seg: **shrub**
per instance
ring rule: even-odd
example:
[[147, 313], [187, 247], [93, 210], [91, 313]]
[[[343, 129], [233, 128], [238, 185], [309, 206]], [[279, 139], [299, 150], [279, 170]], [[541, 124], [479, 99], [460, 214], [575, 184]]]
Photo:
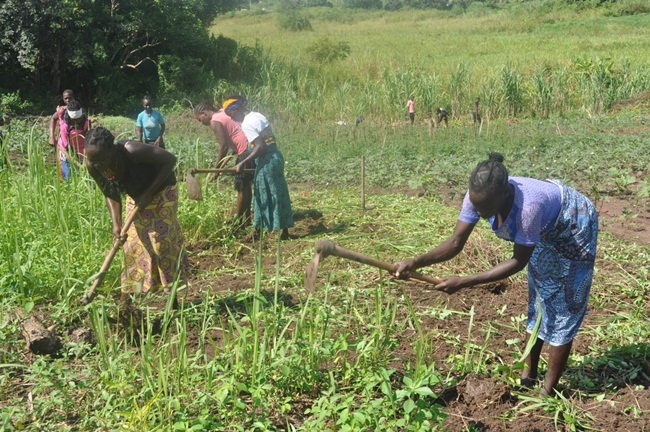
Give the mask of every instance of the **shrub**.
[[303, 14], [295, 10], [291, 10], [284, 13], [278, 14], [278, 26], [280, 29], [294, 31], [294, 32], [301, 31], [308, 31], [313, 30], [310, 22], [308, 18]]
[[320, 63], [329, 63], [347, 58], [351, 52], [351, 48], [349, 42], [335, 42], [326, 37], [318, 40], [308, 47], [307, 51], [313, 60]]
[[343, 4], [346, 8], [369, 9], [382, 9], [382, 4], [381, 0], [344, 0]]
[[395, 11], [399, 10], [404, 6], [401, 0], [387, 0], [385, 4], [384, 5], [384, 9], [390, 11]]
[[20, 95], [20, 91], [9, 93], [3, 94], [0, 98], [0, 104], [1, 110], [6, 114], [22, 114], [29, 110], [31, 106], [30, 102], [22, 99]]

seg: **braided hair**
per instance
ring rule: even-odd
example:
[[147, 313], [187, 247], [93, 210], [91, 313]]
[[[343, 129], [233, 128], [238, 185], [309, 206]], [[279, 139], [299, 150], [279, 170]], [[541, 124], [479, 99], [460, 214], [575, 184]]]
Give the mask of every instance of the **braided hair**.
[[98, 127], [89, 130], [86, 136], [85, 147], [87, 150], [93, 148], [101, 152], [108, 151], [112, 150], [114, 143], [114, 137], [112, 133], [107, 129], [102, 127]]
[[200, 115], [203, 111], [214, 111], [214, 112], [218, 111], [213, 105], [211, 102], [201, 102], [194, 107], [193, 112], [194, 116], [196, 117]]
[[492, 152], [487, 160], [479, 163], [473, 171], [470, 178], [469, 185], [470, 191], [482, 195], [486, 193], [492, 194], [505, 189], [508, 184], [508, 171], [503, 163], [504, 157], [500, 153]]

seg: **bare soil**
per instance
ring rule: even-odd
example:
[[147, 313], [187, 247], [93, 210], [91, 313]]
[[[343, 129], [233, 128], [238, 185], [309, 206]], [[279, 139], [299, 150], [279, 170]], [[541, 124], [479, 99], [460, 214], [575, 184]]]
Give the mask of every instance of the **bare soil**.
[[[527, 287], [522, 283], [502, 282], [464, 290], [452, 296], [429, 289], [420, 283], [399, 281], [397, 290], [403, 288], [417, 312], [429, 309], [474, 312], [473, 322], [477, 329], [490, 327], [489, 344], [485, 344], [488, 335], [478, 331], [471, 332], [471, 342], [482, 349], [473, 351], [469, 354], [483, 356], [486, 370], [469, 373], [458, 371], [459, 361], [468, 352], [458, 348], [467, 342], [469, 319], [467, 315], [453, 315], [443, 320], [423, 316], [421, 326], [430, 338], [429, 362], [434, 362], [437, 370], [443, 376], [455, 377], [450, 387], [435, 389], [448, 417], [444, 426], [446, 431], [509, 431], [520, 432], [570, 430], [570, 424], [563, 418], [558, 424], [552, 415], [539, 409], [521, 413], [522, 395], [540, 395], [537, 389], [523, 389], [509, 382], [501, 372], [495, 372], [499, 366], [510, 366], [519, 360], [513, 357], [513, 344], [523, 350], [525, 341], [513, 341], [521, 336], [511, 318], [515, 310], [525, 314], [527, 306]], [[579, 387], [562, 387], [563, 396], [578, 410], [592, 417], [592, 425], [603, 431], [650, 431], [650, 381], [650, 366], [646, 365], [644, 375], [621, 382], [618, 391], [606, 393], [605, 401], [597, 401]], [[198, 301], [205, 292], [225, 294], [246, 290], [255, 284], [250, 272], [223, 274], [215, 271], [235, 265], [252, 266], [256, 243], [249, 241], [233, 256], [226, 256], [219, 251], [194, 246], [191, 262], [193, 270], [190, 280], [192, 288], [184, 301]], [[650, 213], [647, 201], [607, 197], [598, 206], [602, 230], [627, 241], [647, 244], [650, 239]], [[333, 228], [318, 210], [304, 209], [296, 213], [296, 225], [291, 236], [298, 238], [317, 235]], [[413, 345], [418, 336], [412, 329], [405, 328], [400, 332], [398, 345], [393, 352], [394, 359], [391, 365], [399, 374], [404, 372], [404, 365], [415, 360]], [[589, 335], [579, 334], [573, 347], [575, 353], [589, 356], [591, 343]], [[289, 241], [283, 243], [283, 253], [288, 257], [300, 257], [305, 243]], [[583, 326], [593, 325], [606, 319], [611, 312], [595, 308], [586, 318]], [[283, 264], [284, 271], [304, 274], [304, 262], [296, 258]], [[298, 427], [303, 413], [310, 403], [306, 399], [295, 412], [287, 414]], [[297, 304], [299, 299], [289, 293], [281, 293], [283, 302], [288, 305]], [[189, 335], [188, 350], [198, 349], [201, 341]], [[269, 251], [275, 250], [275, 240], [272, 234], [263, 245]], [[276, 258], [272, 252], [263, 264], [267, 268], [274, 268]], [[371, 233], [379, 229], [370, 223], [357, 228], [363, 232]], [[33, 363], [33, 354], [24, 352], [25, 363]], [[221, 337], [216, 331], [211, 337], [217, 344]], [[569, 364], [567, 375], [580, 366]], [[616, 375], [615, 369], [595, 372]], [[400, 313], [404, 319], [409, 312], [403, 307]], [[499, 313], [505, 306], [508, 313]], [[218, 276], [204, 277], [212, 272]], [[542, 354], [545, 359], [548, 353], [545, 349]], [[605, 264], [601, 271], [607, 273]], [[448, 343], [452, 339], [458, 343]]]
[[[465, 352], [458, 344], [449, 344], [449, 338], [457, 337], [462, 343], [466, 342], [469, 323], [468, 316], [455, 315], [444, 320], [424, 317], [421, 326], [431, 336], [429, 355], [441, 375], [457, 377], [456, 384], [449, 388], [436, 389], [440, 395], [438, 402], [444, 405], [448, 418], [445, 423], [445, 431], [511, 431], [520, 432], [570, 430], [570, 424], [561, 418], [557, 424], [552, 413], [548, 414], [539, 409], [523, 413], [518, 408], [523, 407], [520, 395], [539, 396], [538, 389], [525, 389], [507, 383], [502, 374], [492, 372], [498, 367], [511, 365], [520, 360], [511, 356], [513, 340], [521, 336], [514, 328], [511, 318], [515, 310], [525, 314], [528, 300], [526, 284], [503, 282], [465, 290], [451, 296], [431, 289], [417, 282], [400, 282], [417, 312], [430, 308], [468, 312], [474, 307], [474, 326], [484, 328], [489, 324], [493, 330], [483, 353], [487, 370], [480, 373], [462, 374], [455, 369]], [[594, 420], [590, 423], [603, 431], [650, 431], [650, 415], [642, 414], [650, 411], [650, 382], [644, 377], [620, 383], [619, 391], [607, 394], [605, 402], [596, 401], [585, 393], [584, 389], [562, 387], [563, 396], [582, 414], [586, 413]], [[650, 215], [648, 203], [608, 197], [599, 206], [601, 229], [627, 241], [646, 244], [650, 238]], [[253, 285], [253, 278], [227, 275], [207, 280], [193, 280], [194, 291], [235, 292]], [[297, 237], [311, 236], [328, 230], [327, 223], [318, 211], [309, 210], [299, 213], [293, 235]], [[418, 337], [412, 329], [404, 329], [399, 336], [399, 344], [393, 353], [395, 359], [391, 365], [399, 374], [403, 372], [406, 362], [415, 360], [413, 343]], [[201, 257], [193, 266], [202, 271], [218, 269], [227, 264], [220, 255]], [[591, 342], [588, 336], [580, 334], [574, 342], [574, 353], [588, 355]], [[604, 321], [611, 312], [595, 309], [586, 318], [583, 326], [589, 326]], [[283, 245], [286, 256], [298, 256], [305, 245], [290, 241]], [[481, 346], [487, 335], [474, 331], [471, 337], [474, 344]], [[370, 233], [378, 229], [369, 223], [356, 229]], [[296, 272], [304, 272], [301, 264], [294, 262], [286, 265]], [[248, 251], [252, 249], [244, 249], [238, 260], [252, 260]], [[581, 365], [569, 365], [566, 375]], [[269, 259], [265, 266], [274, 266], [274, 259]], [[523, 350], [525, 341], [515, 342]], [[645, 368], [646, 377], [650, 375], [650, 365]], [[291, 302], [298, 300], [288, 296], [284, 301]], [[498, 314], [505, 305], [508, 313]], [[274, 241], [270, 239], [268, 248], [274, 247]], [[547, 358], [548, 353], [546, 349], [542, 353], [543, 358]], [[404, 307], [402, 319], [409, 313]], [[600, 270], [607, 273], [607, 265]], [[296, 412], [297, 423], [301, 416]], [[615, 374], [614, 370], [605, 373]]]

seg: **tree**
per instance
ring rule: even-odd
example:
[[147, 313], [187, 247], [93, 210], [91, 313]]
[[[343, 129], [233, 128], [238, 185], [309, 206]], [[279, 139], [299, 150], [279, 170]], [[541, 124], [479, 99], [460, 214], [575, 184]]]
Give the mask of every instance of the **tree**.
[[[62, 0], [5, 0], [0, 6], [0, 83], [11, 83], [7, 90], [13, 91], [22, 90], [24, 95], [57, 95], [65, 88], [73, 88], [84, 102], [94, 102], [103, 107], [117, 107], [130, 98], [139, 99], [144, 93], [157, 94], [162, 82], [164, 89], [182, 92], [196, 90], [197, 82], [216, 77], [224, 62], [234, 62], [238, 51], [209, 35], [209, 26], [217, 13], [237, 6], [237, 0]], [[225, 47], [228, 59], [218, 50]]]

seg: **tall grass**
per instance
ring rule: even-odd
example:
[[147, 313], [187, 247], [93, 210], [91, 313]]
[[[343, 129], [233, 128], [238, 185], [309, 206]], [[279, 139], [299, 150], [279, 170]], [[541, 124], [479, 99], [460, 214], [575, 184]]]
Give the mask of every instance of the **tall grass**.
[[[482, 116], [488, 118], [538, 115], [544, 118], [565, 115], [572, 111], [586, 110], [590, 115], [604, 112], [615, 102], [647, 90], [650, 86], [647, 59], [636, 53], [642, 52], [641, 41], [646, 39], [647, 17], [598, 18], [588, 14], [573, 16], [542, 15], [525, 18], [510, 16], [509, 9], [486, 17], [442, 17], [436, 12], [399, 12], [357, 15], [350, 10], [350, 20], [358, 20], [354, 26], [340, 22], [325, 21], [315, 25], [315, 31], [288, 36], [274, 28], [267, 28], [264, 41], [254, 40], [237, 24], [246, 22], [246, 16], [218, 20], [214, 29], [243, 43], [261, 43], [269, 52], [256, 85], [240, 87], [255, 104], [283, 118], [301, 122], [353, 122], [361, 114], [376, 122], [394, 122], [404, 118], [406, 100], [413, 94], [421, 117], [434, 117], [435, 108], [445, 107], [455, 119], [471, 120], [472, 102], [480, 95]], [[309, 45], [320, 34], [334, 34], [352, 42], [352, 56], [334, 65], [321, 65], [303, 56]], [[636, 52], [622, 49], [628, 45], [639, 46]], [[585, 49], [586, 39], [595, 41]], [[314, 11], [317, 20], [321, 12]]]

